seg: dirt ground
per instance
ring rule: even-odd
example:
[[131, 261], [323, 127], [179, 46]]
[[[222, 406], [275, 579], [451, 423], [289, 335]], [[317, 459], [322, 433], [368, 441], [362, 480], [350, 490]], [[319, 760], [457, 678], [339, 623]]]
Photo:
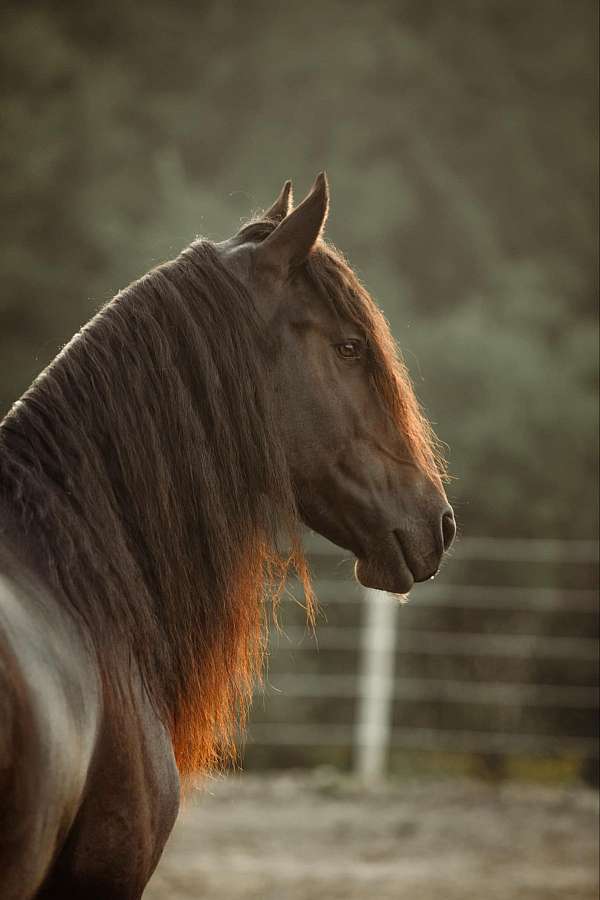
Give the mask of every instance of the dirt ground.
[[145, 900], [382, 900], [590, 900], [598, 898], [598, 794], [583, 788], [552, 788], [511, 783], [499, 786], [465, 780], [395, 782], [366, 789], [330, 770], [306, 774], [243, 775], [210, 782], [188, 800], [158, 868], [145, 893]]

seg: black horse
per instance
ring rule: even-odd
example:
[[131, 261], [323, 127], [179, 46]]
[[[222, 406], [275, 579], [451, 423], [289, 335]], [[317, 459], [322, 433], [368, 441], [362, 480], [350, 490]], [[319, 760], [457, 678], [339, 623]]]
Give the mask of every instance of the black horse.
[[[177, 816], [180, 774], [208, 770], [227, 758], [262, 662], [265, 594], [276, 597], [291, 564], [311, 591], [297, 535], [302, 521], [357, 556], [357, 576], [364, 585], [400, 593], [435, 574], [455, 532], [432, 432], [421, 413], [383, 317], [342, 257], [320, 238], [328, 210], [328, 184], [321, 174], [306, 199], [292, 212], [290, 183], [265, 215], [222, 244], [199, 241], [116, 296], [72, 340], [0, 423], [0, 894], [4, 900], [140, 898]], [[294, 550], [289, 557], [276, 550], [282, 532]]]

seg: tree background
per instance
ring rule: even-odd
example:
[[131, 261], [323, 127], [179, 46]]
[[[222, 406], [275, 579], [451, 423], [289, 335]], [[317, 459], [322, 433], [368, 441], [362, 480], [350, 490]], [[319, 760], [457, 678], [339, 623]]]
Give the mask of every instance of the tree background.
[[107, 0], [102, 4], [31, 2], [5, 5], [0, 42], [2, 131], [1, 168], [0, 412], [5, 411], [75, 330], [112, 294], [156, 263], [175, 254], [198, 234], [219, 240], [231, 234], [252, 211], [269, 206], [286, 177], [293, 177], [300, 198], [318, 170], [327, 169], [333, 195], [327, 236], [341, 247], [387, 314], [413, 375], [419, 396], [449, 449], [453, 498], [463, 533], [519, 536], [592, 537], [597, 533], [597, 150], [598, 0], [376, 0], [372, 2], [204, 2], [152, 0], [141, 6]]

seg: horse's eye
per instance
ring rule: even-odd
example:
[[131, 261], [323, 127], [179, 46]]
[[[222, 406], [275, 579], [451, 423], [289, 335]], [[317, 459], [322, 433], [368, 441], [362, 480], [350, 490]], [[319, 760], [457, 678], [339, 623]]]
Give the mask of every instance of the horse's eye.
[[335, 345], [339, 356], [345, 359], [358, 359], [362, 354], [363, 345], [361, 340], [348, 340]]

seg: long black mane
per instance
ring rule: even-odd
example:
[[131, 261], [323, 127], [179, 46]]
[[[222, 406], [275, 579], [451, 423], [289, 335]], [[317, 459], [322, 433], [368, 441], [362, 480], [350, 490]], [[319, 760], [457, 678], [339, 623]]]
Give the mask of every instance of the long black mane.
[[220, 747], [229, 742], [236, 711], [243, 706], [260, 664], [262, 592], [266, 574], [278, 585], [283, 575], [273, 551], [280, 526], [294, 527], [294, 502], [286, 464], [270, 407], [267, 371], [270, 350], [249, 292], [223, 265], [213, 245], [197, 241], [172, 262], [160, 266], [119, 294], [70, 342], [5, 418], [0, 428], [0, 480], [3, 498], [35, 541], [49, 579], [90, 634], [108, 682], [123, 674], [118, 662], [123, 650], [137, 663], [154, 702], [169, 721], [181, 769], [211, 766]]

